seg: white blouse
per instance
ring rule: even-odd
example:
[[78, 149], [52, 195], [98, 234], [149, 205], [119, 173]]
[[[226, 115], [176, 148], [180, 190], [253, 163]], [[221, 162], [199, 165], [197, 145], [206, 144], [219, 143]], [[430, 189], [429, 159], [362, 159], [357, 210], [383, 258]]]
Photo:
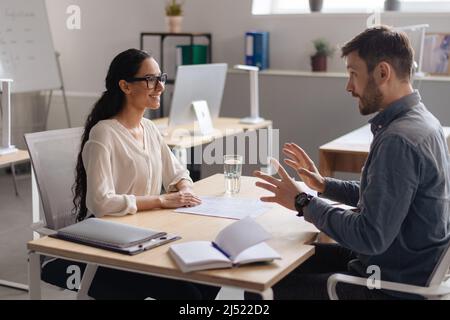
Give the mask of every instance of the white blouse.
[[133, 214], [137, 213], [136, 196], [157, 195], [161, 194], [161, 184], [167, 192], [175, 191], [177, 183], [183, 179], [193, 182], [189, 176], [189, 171], [184, 168], [175, 157], [164, 141], [157, 128], [150, 120], [143, 118], [141, 122], [144, 132], [144, 148], [118, 120], [112, 119], [100, 121], [90, 130], [89, 139], [82, 150], [82, 157], [87, 176], [87, 189], [86, 204], [89, 211], [97, 217], [108, 215], [122, 216], [128, 214]]

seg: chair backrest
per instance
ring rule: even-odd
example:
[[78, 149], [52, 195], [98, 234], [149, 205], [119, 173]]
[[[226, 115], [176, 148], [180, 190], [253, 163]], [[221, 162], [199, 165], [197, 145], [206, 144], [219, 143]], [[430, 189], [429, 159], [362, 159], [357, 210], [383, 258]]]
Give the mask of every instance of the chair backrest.
[[444, 280], [445, 282], [445, 278], [449, 271], [450, 265], [450, 241], [446, 249], [441, 256], [433, 272], [430, 277], [428, 286], [440, 285]]
[[57, 230], [75, 222], [75, 217], [72, 213], [73, 205], [73, 197], [71, 188], [75, 180], [75, 170], [77, 158], [80, 149], [81, 137], [83, 132], [83, 128], [66, 129], [26, 134], [25, 138], [35, 175], [42, 203], [47, 228]]

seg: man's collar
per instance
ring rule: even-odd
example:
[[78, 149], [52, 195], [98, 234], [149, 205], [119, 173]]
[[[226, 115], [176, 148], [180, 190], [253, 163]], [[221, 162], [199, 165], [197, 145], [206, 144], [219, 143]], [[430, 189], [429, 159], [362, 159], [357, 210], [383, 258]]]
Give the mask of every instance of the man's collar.
[[379, 112], [376, 116], [369, 120], [369, 122], [371, 125], [371, 132], [375, 135], [377, 131], [386, 126], [401, 114], [409, 109], [414, 106], [420, 103], [421, 97], [418, 91], [414, 89], [414, 92], [399, 99], [388, 105], [384, 110]]

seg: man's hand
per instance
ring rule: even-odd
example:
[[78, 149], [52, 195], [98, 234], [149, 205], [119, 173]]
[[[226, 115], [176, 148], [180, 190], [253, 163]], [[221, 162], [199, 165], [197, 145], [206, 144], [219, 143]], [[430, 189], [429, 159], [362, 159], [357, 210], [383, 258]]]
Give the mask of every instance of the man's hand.
[[275, 178], [259, 171], [254, 172], [255, 177], [261, 178], [261, 179], [266, 181], [268, 183], [262, 182], [256, 182], [256, 186], [264, 189], [274, 193], [274, 196], [266, 197], [261, 197], [261, 201], [266, 202], [274, 202], [279, 204], [291, 210], [295, 210], [295, 198], [299, 193], [304, 192], [298, 184], [289, 176], [285, 170], [276, 159], [272, 159], [271, 163], [277, 171], [278, 175], [281, 177], [281, 181]]
[[316, 191], [323, 193], [325, 190], [325, 180], [320, 174], [313, 161], [309, 157], [304, 150], [297, 145], [293, 143], [286, 143], [283, 148], [283, 152], [286, 156], [290, 158], [284, 160], [286, 164], [295, 169], [299, 176], [308, 187]]

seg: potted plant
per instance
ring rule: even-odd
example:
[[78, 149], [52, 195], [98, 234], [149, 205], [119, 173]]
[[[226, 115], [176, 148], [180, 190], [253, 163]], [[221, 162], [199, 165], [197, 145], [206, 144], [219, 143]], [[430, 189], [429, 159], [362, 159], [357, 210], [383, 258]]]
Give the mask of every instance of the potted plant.
[[169, 32], [172, 33], [180, 33], [181, 31], [181, 26], [183, 18], [183, 3], [179, 2], [176, 1], [178, 0], [170, 0], [170, 1], [166, 3], [165, 9], [166, 15], [166, 20], [169, 28]]
[[311, 56], [311, 61], [312, 71], [326, 71], [327, 69], [327, 57], [328, 57], [332, 56], [334, 52], [334, 48], [332, 48], [328, 42], [324, 39], [317, 39], [313, 41], [313, 43], [316, 51], [314, 55]]
[[384, 10], [387, 11], [399, 11], [401, 5], [400, 0], [385, 0], [384, 6]]

